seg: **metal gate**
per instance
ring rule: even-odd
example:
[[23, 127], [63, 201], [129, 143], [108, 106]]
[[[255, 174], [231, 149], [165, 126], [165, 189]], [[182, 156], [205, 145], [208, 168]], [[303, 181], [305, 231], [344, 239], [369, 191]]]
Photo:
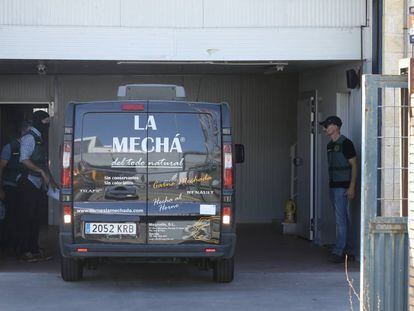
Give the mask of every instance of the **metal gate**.
[[408, 186], [409, 108], [407, 92], [408, 84], [407, 76], [364, 75], [362, 79], [362, 113], [361, 214], [361, 282], [360, 295], [361, 301], [360, 310], [407, 310], [408, 298], [408, 243], [407, 224]]

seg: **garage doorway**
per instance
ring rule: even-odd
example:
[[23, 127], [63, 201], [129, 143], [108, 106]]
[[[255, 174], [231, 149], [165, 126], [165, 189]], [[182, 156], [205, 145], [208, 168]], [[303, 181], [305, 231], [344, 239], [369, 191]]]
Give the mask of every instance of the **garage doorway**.
[[[50, 103], [29, 103], [0, 103], [0, 142], [1, 148], [17, 137], [19, 124], [23, 121], [31, 120], [34, 112], [38, 110], [50, 111]], [[48, 206], [48, 199], [45, 193], [44, 198], [44, 203], [42, 206], [40, 217], [40, 221], [41, 225], [48, 225], [48, 213], [49, 215]], [[48, 142], [48, 137], [45, 137], [45, 141]]]
[[[62, 144], [66, 104], [72, 101], [95, 101], [116, 99], [118, 85], [155, 83], [180, 85], [184, 87], [189, 101], [228, 102], [232, 112], [234, 142], [245, 144], [246, 162], [236, 168], [236, 197], [237, 205], [236, 220], [239, 225], [270, 225], [277, 231], [281, 232], [286, 202], [292, 197], [290, 185], [296, 181], [291, 179], [291, 147], [298, 144], [299, 129], [305, 128], [298, 125], [302, 110], [297, 104], [303, 93], [318, 90], [318, 106], [316, 119], [323, 120], [329, 115], [340, 114], [344, 107], [349, 118], [348, 133], [356, 145], [359, 156], [361, 111], [359, 90], [348, 90], [346, 82], [346, 70], [359, 67], [361, 62], [343, 61], [289, 61], [283, 70], [277, 70], [272, 63], [192, 64], [188, 63], [178, 64], [125, 63], [88, 61], [87, 63], [54, 61], [48, 64], [49, 70], [46, 81], [37, 75], [5, 76], [4, 81], [0, 81], [11, 92], [2, 100], [28, 100], [27, 94], [20, 98], [21, 82], [29, 95], [40, 90], [41, 96], [30, 98], [34, 100], [57, 99], [49, 140], [54, 147]], [[327, 138], [320, 127], [316, 125], [314, 161], [309, 158], [309, 149], [303, 156], [304, 160], [317, 162], [313, 172], [313, 185], [310, 184], [311, 172], [307, 169], [307, 176], [302, 186], [307, 192], [295, 190], [299, 197], [292, 196], [303, 203], [297, 202], [297, 221], [305, 225], [297, 225], [294, 233], [322, 246], [335, 243], [335, 223], [334, 214], [329, 202], [326, 150]], [[50, 148], [49, 152], [53, 175], [58, 179], [60, 171], [61, 148]], [[60, 202], [50, 200], [49, 205], [49, 224], [58, 225], [60, 220]], [[358, 214], [360, 202], [356, 199], [354, 211]], [[309, 132], [305, 138], [309, 145], [310, 136]], [[358, 227], [358, 218], [355, 224], [355, 232]], [[31, 63], [21, 63], [29, 68]], [[19, 104], [34, 104], [32, 101]], [[344, 94], [338, 99], [337, 94]]]

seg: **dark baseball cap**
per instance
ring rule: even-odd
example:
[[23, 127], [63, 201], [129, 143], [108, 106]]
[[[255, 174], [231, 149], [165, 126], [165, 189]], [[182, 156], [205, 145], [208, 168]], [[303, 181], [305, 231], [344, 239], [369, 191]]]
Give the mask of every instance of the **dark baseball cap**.
[[326, 128], [331, 124], [338, 125], [336, 126], [340, 127], [342, 126], [342, 122], [340, 118], [336, 116], [329, 116], [323, 121], [318, 123], [321, 125]]

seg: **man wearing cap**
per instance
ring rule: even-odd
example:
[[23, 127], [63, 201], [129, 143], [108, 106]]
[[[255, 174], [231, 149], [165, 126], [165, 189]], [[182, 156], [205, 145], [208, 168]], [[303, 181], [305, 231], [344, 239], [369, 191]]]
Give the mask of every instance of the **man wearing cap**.
[[46, 144], [44, 140], [47, 136], [50, 120], [49, 114], [41, 110], [37, 110], [33, 115], [33, 125], [28, 133], [21, 138], [20, 155], [20, 161], [25, 169], [18, 182], [19, 192], [21, 196], [20, 204], [25, 211], [20, 216], [20, 225], [22, 237], [20, 247], [23, 255], [22, 259], [28, 262], [35, 262], [41, 259], [46, 259], [40, 250], [38, 243], [40, 220], [40, 212], [44, 201], [43, 198], [45, 189], [49, 184], [56, 185], [52, 177], [48, 168], [47, 151]]
[[330, 116], [324, 121], [319, 123], [324, 127], [325, 134], [331, 139], [327, 146], [329, 173], [330, 199], [335, 211], [336, 227], [336, 243], [332, 251], [330, 261], [336, 263], [343, 262], [346, 254], [352, 261], [354, 257], [352, 229], [349, 208], [349, 200], [355, 199], [355, 195], [357, 176], [357, 162], [356, 153], [353, 142], [340, 133], [342, 122], [340, 118], [336, 116]]
[[24, 121], [18, 126], [17, 137], [13, 139], [3, 147], [0, 156], [0, 198], [4, 203], [6, 207], [6, 213], [2, 228], [0, 233], [1, 237], [1, 248], [4, 250], [9, 249], [15, 252], [18, 245], [18, 234], [17, 217], [19, 212], [17, 184], [17, 178], [22, 172], [22, 167], [19, 162], [20, 154], [20, 138], [26, 134], [30, 126], [30, 122]]

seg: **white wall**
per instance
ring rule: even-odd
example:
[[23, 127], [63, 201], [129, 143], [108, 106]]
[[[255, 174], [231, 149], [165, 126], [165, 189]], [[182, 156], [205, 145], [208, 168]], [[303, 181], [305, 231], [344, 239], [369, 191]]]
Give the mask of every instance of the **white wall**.
[[361, 25], [365, 24], [365, 0], [229, 0], [225, 1], [213, 0], [56, 0], [2, 0], [0, 4], [0, 59], [51, 59], [96, 60], [204, 61], [237, 60], [354, 60], [360, 58]]
[[0, 23], [5, 25], [34, 26], [72, 26], [139, 27], [206, 28], [231, 27], [357, 27], [365, 22], [365, 0], [288, 0], [229, 0], [225, 1], [217, 0], [90, 0], [39, 0], [35, 1], [21, 0], [2, 0], [0, 4]]

